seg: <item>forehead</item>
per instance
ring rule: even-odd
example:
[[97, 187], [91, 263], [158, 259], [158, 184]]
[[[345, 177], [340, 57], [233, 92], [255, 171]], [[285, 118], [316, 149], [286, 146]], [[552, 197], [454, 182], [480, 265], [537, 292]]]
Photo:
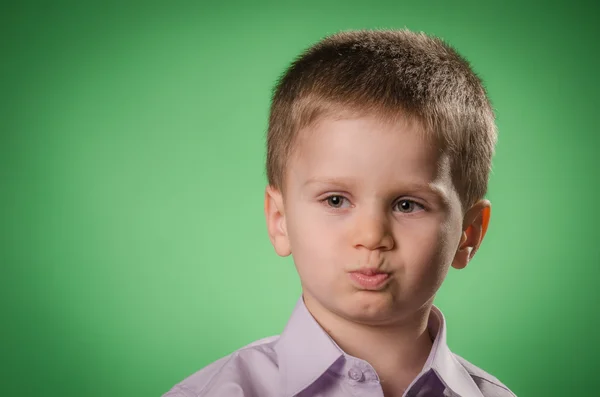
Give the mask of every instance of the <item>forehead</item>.
[[354, 179], [356, 183], [370, 183], [371, 187], [396, 183], [443, 183], [449, 176], [448, 159], [435, 143], [429, 139], [419, 123], [411, 120], [384, 121], [378, 118], [365, 116], [352, 118], [325, 118], [311, 126], [300, 131], [288, 168], [288, 176], [299, 182], [321, 178], [331, 178]]

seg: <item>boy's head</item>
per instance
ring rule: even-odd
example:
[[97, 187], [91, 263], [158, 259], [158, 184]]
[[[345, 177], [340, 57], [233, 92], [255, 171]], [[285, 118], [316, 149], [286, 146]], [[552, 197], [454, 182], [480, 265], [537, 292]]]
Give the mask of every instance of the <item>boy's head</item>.
[[[302, 282], [305, 300], [314, 310], [372, 323], [388, 323], [413, 314], [432, 300], [446, 274], [448, 266], [463, 268], [477, 249], [485, 233], [489, 216], [489, 203], [484, 199], [496, 138], [494, 115], [481, 82], [463, 58], [441, 40], [405, 31], [363, 31], [345, 32], [328, 37], [309, 49], [290, 66], [277, 85], [272, 102], [267, 141], [267, 174], [269, 185], [266, 192], [265, 209], [271, 241], [279, 255], [292, 254]], [[369, 271], [384, 272], [379, 276], [369, 276]]]

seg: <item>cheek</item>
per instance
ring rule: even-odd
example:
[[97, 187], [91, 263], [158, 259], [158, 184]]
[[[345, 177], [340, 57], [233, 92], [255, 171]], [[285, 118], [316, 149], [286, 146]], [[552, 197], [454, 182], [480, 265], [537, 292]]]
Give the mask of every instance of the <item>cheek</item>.
[[336, 270], [339, 272], [343, 234], [338, 222], [325, 216], [316, 216], [309, 211], [298, 211], [290, 216], [288, 222], [288, 234], [292, 250], [292, 255], [300, 276], [325, 279], [335, 276]]
[[336, 215], [327, 214], [324, 210], [318, 208], [317, 204], [310, 205], [304, 204], [294, 207], [294, 212], [289, 214], [288, 232], [292, 244], [303, 250], [307, 248], [312, 249], [320, 248], [320, 251], [328, 247], [331, 252], [342, 240], [344, 235], [344, 221]]
[[443, 222], [443, 220], [432, 219], [410, 229], [402, 231], [399, 240], [399, 250], [400, 254], [403, 258], [406, 268], [407, 277], [413, 280], [413, 283], [417, 285], [428, 285], [435, 286], [441, 283], [451, 263], [454, 256], [455, 248], [452, 243], [453, 239], [453, 232], [449, 222]]

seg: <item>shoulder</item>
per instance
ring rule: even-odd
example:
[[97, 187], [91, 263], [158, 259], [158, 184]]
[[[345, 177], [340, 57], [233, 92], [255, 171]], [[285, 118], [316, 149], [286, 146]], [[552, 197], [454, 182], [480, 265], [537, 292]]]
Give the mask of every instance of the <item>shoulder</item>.
[[495, 377], [461, 357], [453, 353], [454, 356], [458, 361], [466, 370], [481, 391], [484, 397], [516, 397], [516, 395], [505, 385]]
[[163, 397], [240, 397], [267, 396], [272, 394], [272, 390], [276, 387], [278, 369], [277, 358], [273, 346], [280, 336], [274, 336], [258, 340], [212, 363], [189, 376], [169, 390]]

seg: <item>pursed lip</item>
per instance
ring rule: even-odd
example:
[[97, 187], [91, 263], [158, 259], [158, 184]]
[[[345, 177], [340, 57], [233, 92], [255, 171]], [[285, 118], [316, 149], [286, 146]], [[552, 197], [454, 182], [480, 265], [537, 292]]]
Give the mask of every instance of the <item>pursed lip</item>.
[[374, 268], [361, 268], [363, 269], [358, 269], [350, 272], [353, 273], [359, 273], [367, 276], [371, 276], [379, 274], [389, 274], [389, 272], [387, 272]]
[[390, 273], [375, 269], [371, 268], [365, 268], [354, 271], [348, 273], [349, 277], [353, 284], [360, 289], [364, 290], [377, 291], [384, 288], [390, 279]]

